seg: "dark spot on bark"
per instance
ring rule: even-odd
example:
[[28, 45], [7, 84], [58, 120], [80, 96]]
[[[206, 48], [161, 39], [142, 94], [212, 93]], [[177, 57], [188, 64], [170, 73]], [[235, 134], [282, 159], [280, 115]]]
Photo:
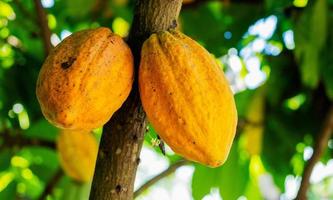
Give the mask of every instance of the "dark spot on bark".
[[75, 62], [76, 58], [70, 57], [69, 56], [68, 60], [62, 63], [61, 66], [63, 69], [67, 69], [72, 66], [73, 63]]
[[117, 185], [116, 188], [116, 192], [119, 193], [120, 193], [122, 188], [121, 185]]
[[139, 165], [141, 161], [140, 157], [139, 159], [138, 157], [136, 160], [137, 165]]
[[177, 20], [175, 18], [172, 22], [172, 23], [170, 27], [172, 29], [176, 28], [177, 26]]
[[133, 136], [133, 140], [136, 141], [138, 140], [138, 137], [135, 133]]

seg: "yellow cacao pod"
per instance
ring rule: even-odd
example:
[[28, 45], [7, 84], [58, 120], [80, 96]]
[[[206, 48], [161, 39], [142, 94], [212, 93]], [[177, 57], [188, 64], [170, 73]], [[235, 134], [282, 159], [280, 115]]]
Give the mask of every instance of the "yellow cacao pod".
[[133, 57], [130, 49], [120, 36], [113, 34], [108, 28], [98, 28], [78, 32], [73, 34], [60, 43], [49, 55], [42, 67], [38, 78], [36, 91], [38, 100], [42, 111], [47, 120], [58, 127], [66, 129], [79, 129], [90, 130], [94, 128], [100, 127], [108, 121], [112, 115], [122, 104], [128, 96], [132, 87], [133, 77]]
[[70, 177], [77, 181], [82, 182], [88, 182], [92, 179], [94, 171], [98, 150], [98, 145], [96, 140], [90, 132], [84, 131], [63, 130], [60, 133], [57, 140], [57, 148], [59, 156], [60, 163], [65, 173]]
[[162, 139], [177, 153], [188, 159], [213, 167], [219, 166], [224, 163], [228, 155], [235, 135], [237, 120], [237, 113], [232, 92], [226, 79], [216, 60], [201, 46], [196, 42], [178, 31], [171, 30], [152, 35], [143, 45], [139, 73], [139, 86], [142, 103], [149, 119], [155, 129]]
[[248, 108], [245, 118], [246, 118], [246, 122], [242, 133], [242, 138], [244, 138], [245, 148], [251, 157], [252, 156], [261, 154], [262, 148], [263, 137], [264, 131], [264, 127], [263, 122], [264, 124], [265, 104], [265, 87], [260, 87], [262, 88], [257, 88], [255, 93], [250, 102]]

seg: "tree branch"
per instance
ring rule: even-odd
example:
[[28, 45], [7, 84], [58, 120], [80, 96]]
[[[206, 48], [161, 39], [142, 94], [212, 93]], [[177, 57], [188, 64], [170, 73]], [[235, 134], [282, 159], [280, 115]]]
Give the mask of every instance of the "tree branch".
[[[139, 156], [142, 146], [144, 138], [144, 134], [146, 127], [146, 116], [142, 108], [138, 89], [137, 76], [135, 79], [131, 93], [126, 101], [120, 109], [113, 115], [111, 119], [104, 127], [96, 163], [95, 171], [90, 196], [90, 200], [128, 200], [133, 199], [134, 182], [137, 166], [140, 160]], [[165, 30], [175, 25], [181, 6], [181, 0], [137, 0], [133, 22], [129, 37], [129, 44], [134, 55], [135, 67], [136, 75], [137, 73], [140, 60], [140, 51], [143, 42], [154, 32]]]
[[49, 194], [52, 194], [54, 188], [63, 176], [64, 174], [62, 170], [63, 169], [58, 169], [54, 175], [50, 180], [46, 186], [45, 187], [43, 192], [39, 198], [37, 199], [40, 200], [45, 200]]
[[135, 199], [137, 197], [150, 187], [156, 183], [160, 180], [168, 176], [173, 173], [179, 168], [185, 165], [187, 165], [191, 163], [190, 161], [185, 160], [181, 160], [171, 165], [164, 171], [152, 178], [145, 183], [139, 188], [135, 191], [134, 196]]
[[39, 24], [40, 28], [40, 33], [42, 37], [44, 47], [44, 51], [47, 56], [53, 47], [50, 40], [51, 36], [51, 32], [48, 25], [47, 15], [46, 14], [44, 8], [43, 8], [40, 0], [34, 0], [35, 7], [37, 14], [37, 23]]
[[17, 134], [19, 133], [13, 134], [12, 134], [8, 131], [10, 130], [4, 130], [4, 132], [0, 133], [0, 135], [2, 138], [2, 143], [0, 146], [0, 151], [1, 149], [10, 148], [21, 148], [27, 146], [40, 146], [52, 149], [55, 149], [55, 143], [50, 141], [34, 139], [27, 138], [22, 136], [22, 134]]
[[323, 125], [322, 130], [317, 136], [315, 142], [313, 154], [312, 156], [306, 165], [304, 170], [300, 187], [297, 195], [296, 200], [306, 200], [307, 198], [307, 192], [310, 185], [310, 182], [309, 182], [313, 169], [315, 165], [319, 160], [324, 151], [327, 147], [328, 141], [330, 137], [333, 130], [333, 105], [332, 105], [329, 110]]

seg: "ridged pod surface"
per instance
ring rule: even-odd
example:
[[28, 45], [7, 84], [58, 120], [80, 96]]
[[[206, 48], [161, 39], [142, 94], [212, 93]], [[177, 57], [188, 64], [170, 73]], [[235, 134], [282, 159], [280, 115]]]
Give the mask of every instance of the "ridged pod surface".
[[213, 167], [219, 166], [225, 162], [229, 153], [235, 134], [237, 122], [237, 113], [232, 92], [226, 79], [216, 60], [201, 46], [196, 42], [187, 36], [175, 30], [171, 30], [154, 34], [144, 43], [141, 54], [141, 61], [139, 71], [139, 86], [142, 103], [147, 114], [148, 118], [159, 135], [174, 151], [188, 159]]
[[79, 182], [89, 182], [93, 176], [98, 149], [98, 145], [96, 140], [92, 134], [88, 131], [80, 131], [64, 130], [60, 132], [57, 141], [57, 148], [59, 156], [60, 163], [65, 173], [70, 177], [74, 179]]
[[38, 78], [36, 91], [38, 100], [44, 115], [51, 123], [58, 127], [66, 129], [81, 129], [88, 130], [99, 127], [106, 123], [127, 98], [131, 90], [133, 79], [133, 57], [130, 49], [121, 37], [114, 34], [107, 28], [101, 28], [86, 30], [75, 33], [68, 37], [63, 41], [50, 53], [42, 67]]

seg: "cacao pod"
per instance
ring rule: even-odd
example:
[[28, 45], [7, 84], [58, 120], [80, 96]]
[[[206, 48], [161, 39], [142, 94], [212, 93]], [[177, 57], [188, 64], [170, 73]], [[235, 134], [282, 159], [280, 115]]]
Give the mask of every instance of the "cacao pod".
[[246, 114], [245, 118], [246, 120], [241, 136], [244, 143], [245, 151], [246, 149], [250, 156], [258, 155], [260, 154], [262, 150], [262, 146], [264, 130], [264, 126], [265, 102], [265, 94], [266, 88], [267, 87], [263, 86], [261, 87], [256, 89], [254, 95], [250, 101]]
[[162, 139], [177, 153], [188, 159], [213, 167], [219, 166], [224, 163], [228, 155], [235, 135], [237, 120], [237, 113], [232, 92], [223, 73], [215, 59], [201, 46], [196, 42], [178, 31], [172, 30], [153, 34], [144, 42], [141, 54], [141, 61], [139, 71], [139, 88], [143, 107], [150, 121]]
[[98, 28], [96, 29], [86, 30], [75, 33], [68, 37], [63, 41], [50, 53], [42, 67], [38, 78], [36, 91], [38, 100], [42, 111], [47, 120], [58, 127], [66, 129], [81, 129], [90, 130], [94, 128], [100, 127], [107, 122], [115, 111], [119, 108], [129, 95], [132, 86], [133, 78], [133, 57], [130, 49], [120, 36], [113, 34], [108, 28]]
[[57, 148], [59, 156], [60, 164], [67, 175], [77, 181], [82, 182], [89, 182], [93, 176], [98, 149], [98, 145], [96, 140], [90, 132], [84, 131], [63, 130], [60, 133], [57, 140]]

